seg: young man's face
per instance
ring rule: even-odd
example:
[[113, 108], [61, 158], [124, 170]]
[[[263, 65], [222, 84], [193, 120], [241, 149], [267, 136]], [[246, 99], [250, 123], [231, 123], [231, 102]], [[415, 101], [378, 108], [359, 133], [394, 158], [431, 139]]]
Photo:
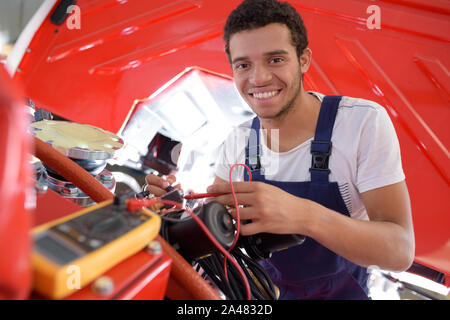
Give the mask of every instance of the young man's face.
[[305, 67], [301, 66], [294, 46], [291, 41], [290, 31], [287, 26], [283, 24], [274, 23], [260, 28], [238, 32], [232, 35], [229, 42], [231, 62], [235, 83], [241, 95], [257, 115], [263, 119], [276, 119], [293, 107], [302, 89], [301, 74], [306, 71], [309, 64]]

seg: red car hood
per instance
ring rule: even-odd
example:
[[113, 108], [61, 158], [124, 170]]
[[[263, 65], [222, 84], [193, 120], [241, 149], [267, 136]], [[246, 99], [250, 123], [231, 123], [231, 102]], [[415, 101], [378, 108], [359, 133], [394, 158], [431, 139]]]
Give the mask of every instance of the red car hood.
[[[322, 0], [296, 0], [291, 2], [301, 13], [308, 28], [313, 58], [312, 66], [305, 79], [306, 88], [328, 94], [339, 94], [374, 100], [386, 108], [396, 128], [400, 141], [404, 169], [411, 198], [416, 240], [416, 262], [443, 273], [448, 278], [450, 274], [450, 218], [448, 200], [450, 193], [450, 131], [448, 125], [450, 118], [449, 44], [450, 4], [444, 1], [430, 0], [425, 4], [417, 0], [400, 1], [386, 0], [378, 2], [380, 24], [379, 28], [369, 28], [369, 20], [373, 22], [373, 13], [366, 2]], [[187, 67], [196, 66], [221, 74], [232, 75], [223, 49], [222, 30], [227, 15], [241, 1], [191, 0], [155, 0], [149, 1], [129, 0], [79, 0], [76, 4], [80, 10], [79, 29], [72, 28], [77, 21], [72, 16], [60, 25], [53, 24], [49, 18], [60, 1], [47, 0], [34, 22], [20, 38], [9, 63], [15, 79], [37, 106], [76, 122], [91, 124], [117, 133], [126, 120], [135, 100], [148, 97]]]

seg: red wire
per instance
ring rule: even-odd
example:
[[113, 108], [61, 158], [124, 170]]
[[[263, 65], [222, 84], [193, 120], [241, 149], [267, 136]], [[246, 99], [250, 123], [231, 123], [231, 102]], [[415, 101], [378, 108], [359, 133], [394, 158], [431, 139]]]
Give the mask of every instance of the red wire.
[[242, 279], [246, 290], [247, 300], [251, 300], [251, 293], [249, 284], [244, 272], [237, 262], [235, 260], [231, 254], [219, 243], [200, 219], [196, 214], [189, 210], [184, 208], [181, 204], [173, 201], [167, 200], [156, 200], [134, 199], [129, 199], [127, 205], [129, 211], [134, 211], [139, 209], [142, 207], [148, 207], [158, 203], [166, 204], [171, 205], [184, 210], [195, 220], [206, 235], [225, 257], [225, 259], [228, 258], [236, 268]]
[[[252, 181], [252, 176], [250, 168], [246, 165], [241, 163], [238, 163], [233, 165], [230, 169], [229, 174], [229, 180], [231, 189], [231, 193], [233, 198], [234, 205], [236, 212], [236, 234], [233, 242], [228, 251], [229, 253], [234, 248], [239, 238], [240, 226], [240, 217], [237, 199], [235, 194], [234, 187], [232, 181], [232, 173], [233, 169], [237, 166], [244, 166], [244, 168], [248, 171], [249, 177], [249, 181]], [[227, 257], [224, 257], [224, 273], [227, 281], [228, 281], [227, 268], [226, 266], [227, 262]]]

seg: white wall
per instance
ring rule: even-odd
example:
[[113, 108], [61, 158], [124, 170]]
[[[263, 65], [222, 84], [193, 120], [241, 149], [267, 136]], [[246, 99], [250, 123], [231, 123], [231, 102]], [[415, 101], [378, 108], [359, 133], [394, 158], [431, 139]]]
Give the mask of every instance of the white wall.
[[13, 44], [17, 39], [20, 33], [33, 15], [44, 1], [45, 0], [0, 0], [0, 49], [3, 44], [9, 43]]

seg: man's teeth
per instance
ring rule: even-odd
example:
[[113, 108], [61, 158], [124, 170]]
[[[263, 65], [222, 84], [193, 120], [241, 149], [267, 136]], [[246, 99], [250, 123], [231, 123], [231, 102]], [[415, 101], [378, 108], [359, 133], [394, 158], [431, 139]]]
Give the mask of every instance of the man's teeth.
[[277, 91], [273, 91], [271, 92], [255, 93], [253, 93], [253, 97], [259, 99], [265, 99], [270, 98], [274, 96], [279, 92]]

